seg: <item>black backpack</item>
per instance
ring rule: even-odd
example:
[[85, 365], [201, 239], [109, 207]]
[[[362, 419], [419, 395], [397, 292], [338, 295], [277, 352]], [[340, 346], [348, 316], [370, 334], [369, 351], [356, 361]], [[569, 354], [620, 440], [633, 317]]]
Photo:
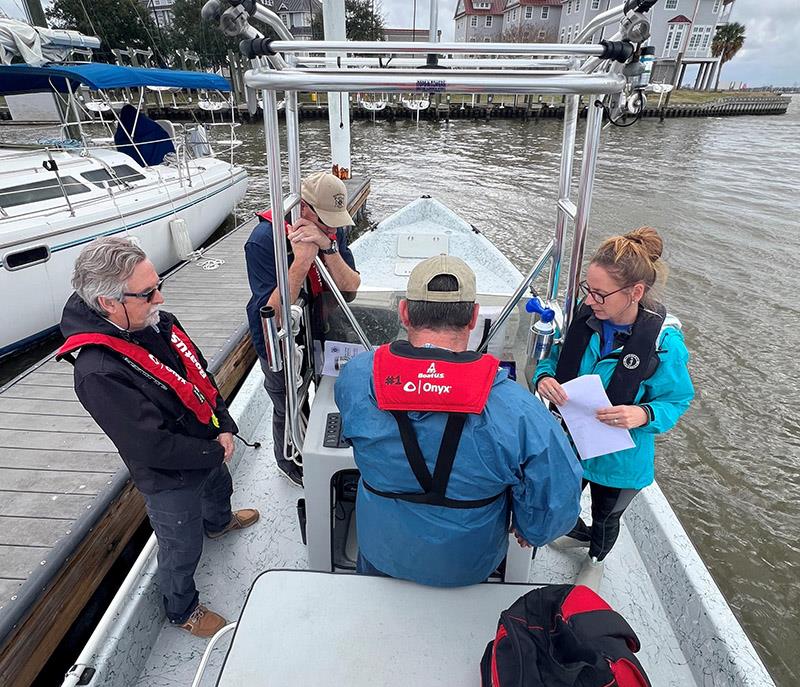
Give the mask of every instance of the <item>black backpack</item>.
[[643, 668], [634, 655], [640, 648], [639, 640], [629, 624], [594, 592], [585, 586], [563, 585], [547, 585], [527, 593], [501, 614], [495, 639], [488, 644], [481, 662], [482, 687], [651, 687]]

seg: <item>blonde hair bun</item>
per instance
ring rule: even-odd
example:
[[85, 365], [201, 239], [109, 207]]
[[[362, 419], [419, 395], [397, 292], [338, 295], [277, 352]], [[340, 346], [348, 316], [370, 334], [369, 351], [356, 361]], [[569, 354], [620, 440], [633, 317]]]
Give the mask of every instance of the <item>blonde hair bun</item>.
[[661, 258], [663, 251], [663, 241], [658, 233], [654, 228], [647, 226], [643, 226], [624, 235], [625, 239], [641, 245], [652, 263]]

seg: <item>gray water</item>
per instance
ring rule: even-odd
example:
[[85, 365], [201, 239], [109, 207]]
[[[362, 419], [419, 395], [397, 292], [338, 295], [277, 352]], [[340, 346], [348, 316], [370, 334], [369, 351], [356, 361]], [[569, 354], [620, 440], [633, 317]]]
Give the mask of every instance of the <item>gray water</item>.
[[[800, 186], [800, 103], [797, 98], [786, 116], [644, 121], [629, 129], [606, 129], [598, 168], [587, 255], [606, 236], [646, 224], [656, 227], [665, 239], [665, 259], [672, 269], [664, 301], [683, 322], [698, 397], [677, 428], [658, 442], [657, 478], [691, 538], [779, 685], [800, 685], [800, 506], [800, 392], [795, 361], [799, 345], [796, 265], [800, 260], [797, 199]], [[367, 219], [376, 222], [424, 193], [436, 197], [479, 228], [525, 272], [552, 235], [560, 150], [560, 122], [459, 121], [451, 123], [358, 121], [352, 127], [352, 170], [372, 178]], [[245, 215], [269, 205], [261, 127], [245, 125], [238, 130], [245, 141], [237, 155], [251, 175], [250, 192], [238, 212]], [[327, 121], [301, 121], [302, 173], [329, 166]]]
[[[657, 451], [658, 479], [688, 533], [779, 685], [800, 685], [800, 506], [800, 388], [796, 358], [799, 345], [796, 265], [800, 260], [797, 205], [800, 186], [800, 102], [796, 99], [786, 116], [644, 121], [629, 129], [606, 129], [598, 168], [587, 255], [604, 237], [646, 224], [656, 227], [665, 239], [665, 260], [671, 268], [664, 301], [683, 322], [697, 398], [676, 429], [659, 440]], [[358, 121], [352, 128], [352, 170], [372, 178], [367, 217], [376, 222], [424, 193], [438, 198], [480, 229], [525, 272], [552, 235], [560, 149], [560, 122], [460, 121], [451, 124]], [[241, 128], [251, 181], [246, 210], [251, 211], [269, 204], [261, 132], [256, 126]], [[328, 166], [327, 122], [301, 121], [302, 173]]]

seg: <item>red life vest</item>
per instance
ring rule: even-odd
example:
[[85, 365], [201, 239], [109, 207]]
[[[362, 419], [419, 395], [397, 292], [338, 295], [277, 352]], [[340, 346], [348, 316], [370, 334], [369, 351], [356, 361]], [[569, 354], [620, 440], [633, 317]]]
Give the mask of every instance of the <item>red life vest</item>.
[[201, 424], [214, 426], [219, 429], [219, 422], [214, 412], [216, 408], [217, 389], [202, 366], [196, 349], [187, 335], [173, 324], [170, 337], [172, 347], [184, 362], [187, 373], [185, 378], [173, 369], [162, 362], [155, 356], [139, 345], [114, 336], [97, 333], [78, 334], [70, 336], [56, 353], [56, 359], [61, 359], [76, 350], [89, 345], [99, 345], [114, 350], [122, 356], [123, 360], [136, 370], [161, 386], [171, 389], [187, 409], [192, 412]]
[[378, 406], [382, 410], [423, 411], [478, 414], [483, 411], [499, 366], [499, 361], [493, 356], [486, 354], [473, 361], [458, 362], [406, 357], [393, 353], [388, 344], [378, 348], [374, 353], [373, 374], [374, 384]]
[[[481, 413], [485, 406], [499, 366], [499, 361], [491, 355], [464, 356], [464, 360], [443, 360], [435, 356], [423, 358], [400, 355], [391, 348], [402, 351], [406, 345], [413, 352], [419, 351], [403, 341], [379, 347], [375, 352], [373, 364], [373, 380], [378, 408], [392, 413], [397, 423], [407, 461], [422, 491], [418, 492], [389, 492], [376, 489], [362, 479], [363, 486], [372, 493], [382, 497], [408, 501], [413, 503], [464, 509], [484, 507], [505, 495], [506, 490], [486, 498], [472, 500], [454, 499], [445, 496], [467, 415]], [[448, 416], [433, 473], [428, 468], [407, 411], [447, 412]]]
[[[327, 289], [315, 265], [313, 263], [308, 272], [307, 276], [310, 287], [311, 294], [314, 298]], [[271, 209], [257, 213], [257, 216], [261, 219], [273, 223]], [[284, 228], [287, 235], [291, 225], [284, 221]], [[336, 239], [335, 233], [329, 238]]]

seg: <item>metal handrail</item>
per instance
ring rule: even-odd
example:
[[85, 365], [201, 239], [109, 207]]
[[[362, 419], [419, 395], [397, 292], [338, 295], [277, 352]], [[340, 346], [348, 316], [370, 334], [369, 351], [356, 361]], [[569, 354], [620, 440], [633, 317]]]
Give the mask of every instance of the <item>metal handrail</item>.
[[354, 314], [348, 305], [341, 291], [335, 282], [321, 259], [317, 256], [315, 259], [315, 265], [321, 276], [330, 289], [362, 344], [368, 351], [372, 351], [373, 347], [357, 320]]
[[210, 640], [204, 652], [199, 666], [192, 683], [192, 687], [199, 687], [205, 672], [206, 667], [210, 659], [213, 650], [218, 642], [227, 634], [237, 627], [237, 623], [233, 622], [228, 624], [219, 630]]
[[[572, 66], [572, 59], [499, 58], [495, 59], [489, 58], [472, 59], [443, 57], [438, 59], [438, 66], [450, 69], [478, 68], [521, 69], [549, 69], [566, 68]], [[426, 58], [400, 58], [360, 57], [331, 58], [319, 56], [304, 56], [297, 61], [305, 66], [334, 66], [383, 67], [392, 69], [401, 68], [413, 68], [423, 66], [427, 64]]]
[[511, 54], [534, 55], [556, 55], [599, 56], [604, 54], [605, 48], [601, 45], [570, 44], [562, 43], [503, 43], [427, 42], [345, 41], [333, 41], [319, 40], [313, 41], [280, 40], [271, 42], [270, 46], [273, 51], [289, 53], [312, 52], [335, 52], [371, 54], [414, 53], [513, 55]]
[[609, 94], [622, 92], [625, 83], [624, 76], [610, 73], [588, 74], [579, 71], [567, 72], [457, 72], [443, 72], [439, 70], [415, 70], [404, 72], [393, 70], [374, 70], [367, 72], [352, 70], [320, 70], [286, 69], [278, 71], [248, 70], [244, 76], [247, 86], [258, 89], [297, 91], [325, 91], [401, 93], [411, 91], [424, 92], [539, 94], [569, 95], [574, 94]]
[[554, 242], [550, 241], [534, 265], [526, 276], [506, 303], [498, 316], [493, 322], [485, 338], [476, 351], [484, 354], [488, 348], [489, 343], [504, 324], [506, 320], [517, 305], [526, 290], [532, 283], [553, 255]]

